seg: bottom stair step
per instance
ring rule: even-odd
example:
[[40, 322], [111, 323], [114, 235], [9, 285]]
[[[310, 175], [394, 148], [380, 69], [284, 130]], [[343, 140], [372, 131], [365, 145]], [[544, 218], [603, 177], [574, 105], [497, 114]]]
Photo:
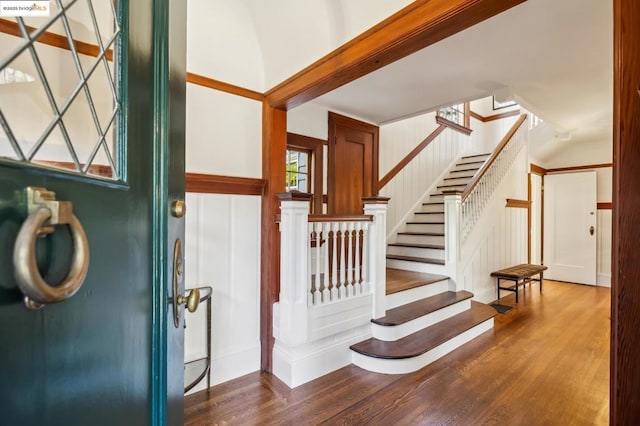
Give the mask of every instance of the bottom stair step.
[[395, 341], [384, 341], [372, 338], [351, 346], [352, 354], [352, 359], [355, 365], [371, 371], [390, 374], [402, 374], [418, 370], [455, 349], [493, 327], [493, 318], [496, 314], [496, 310], [487, 305], [472, 301], [470, 309], [426, 328]]

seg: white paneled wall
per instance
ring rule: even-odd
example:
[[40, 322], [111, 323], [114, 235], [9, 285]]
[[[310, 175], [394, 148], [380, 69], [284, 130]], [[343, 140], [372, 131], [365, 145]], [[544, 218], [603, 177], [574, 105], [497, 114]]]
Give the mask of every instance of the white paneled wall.
[[527, 174], [526, 151], [524, 148], [520, 153], [496, 190], [494, 195], [463, 245], [461, 251], [462, 289], [475, 293], [475, 299], [485, 303], [496, 299], [496, 280], [489, 275], [493, 271], [518, 264], [527, 262], [527, 236], [528, 226], [526, 209], [505, 207], [507, 198], [518, 199], [527, 199]]
[[[248, 196], [188, 193], [186, 197], [187, 205], [185, 247], [186, 289], [208, 285], [213, 287], [212, 323], [212, 385], [258, 370], [260, 365], [260, 196]], [[194, 314], [187, 313], [185, 335], [185, 362], [206, 356], [206, 311], [203, 306]], [[191, 392], [205, 389], [204, 381]]]
[[[450, 129], [446, 129], [384, 187], [380, 190], [380, 195], [391, 198], [388, 206], [387, 221], [387, 235], [391, 236], [405, 223], [406, 217], [412, 213], [427, 194], [432, 191], [441, 180], [448, 169], [458, 159], [469, 151], [471, 144], [471, 138]], [[424, 139], [435, 129], [435, 120], [432, 113], [427, 115], [413, 118], [381, 127], [380, 132], [380, 176], [382, 176]]]
[[597, 285], [609, 287], [611, 286], [611, 265], [612, 229], [612, 210], [597, 210], [597, 263], [596, 267], [597, 281]]

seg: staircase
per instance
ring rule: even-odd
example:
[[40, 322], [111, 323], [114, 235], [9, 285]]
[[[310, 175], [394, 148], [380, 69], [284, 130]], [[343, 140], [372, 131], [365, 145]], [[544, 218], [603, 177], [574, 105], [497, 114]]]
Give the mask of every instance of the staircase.
[[387, 267], [397, 269], [440, 274], [444, 273], [445, 256], [444, 237], [444, 198], [443, 191], [464, 190], [467, 185], [491, 154], [480, 154], [471, 156], [462, 157], [451, 169], [445, 178], [427, 198], [419, 210], [414, 212], [411, 220], [406, 222], [402, 231], [397, 233], [393, 242], [388, 244], [387, 255]]
[[473, 294], [467, 291], [455, 291], [455, 284], [445, 274], [445, 254], [444, 191], [463, 191], [491, 154], [480, 154], [461, 158], [451, 169], [448, 174], [394, 238], [387, 248], [387, 278], [386, 315], [372, 320], [372, 331], [373, 337], [351, 346], [352, 362], [356, 365], [370, 371], [389, 374], [402, 374], [418, 370], [492, 328], [496, 311], [491, 307], [471, 300]]

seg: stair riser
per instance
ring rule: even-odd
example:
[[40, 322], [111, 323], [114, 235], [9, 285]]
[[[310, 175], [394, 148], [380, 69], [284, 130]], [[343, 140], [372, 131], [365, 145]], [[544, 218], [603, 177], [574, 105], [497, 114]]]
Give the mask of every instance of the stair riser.
[[482, 161], [486, 161], [486, 158], [482, 157], [474, 157], [470, 158], [461, 159], [455, 164], [458, 165], [465, 165], [472, 164], [475, 166], [478, 164], [473, 164]]
[[444, 223], [444, 213], [438, 213], [440, 212], [433, 214], [414, 214], [411, 220], [412, 221], [416, 221], [421, 222], [419, 221], [428, 222], [440, 222]]
[[444, 233], [444, 224], [406, 224], [404, 228], [405, 228], [405, 232], [415, 232], [436, 233]]
[[444, 187], [440, 187], [439, 186], [438, 191], [442, 193], [449, 191], [464, 191], [466, 185], [456, 185], [458, 186]]
[[388, 254], [404, 256], [418, 257], [440, 259], [444, 259], [444, 249], [430, 249], [424, 248], [408, 247], [388, 246], [387, 251]]
[[419, 211], [428, 212], [441, 212], [444, 218], [444, 205], [442, 204], [425, 204], [427, 205], [422, 205]]
[[389, 341], [394, 341], [409, 335], [460, 313], [471, 308], [471, 303], [470, 298], [443, 308], [398, 326], [383, 326], [376, 324], [372, 324], [372, 329], [373, 337], [380, 340]]
[[445, 280], [430, 284], [391, 294], [385, 296], [385, 303], [386, 309], [392, 309], [405, 304], [413, 302], [417, 300], [433, 296], [440, 293], [451, 290], [452, 284], [450, 284], [450, 280]]
[[421, 272], [443, 275], [446, 275], [447, 271], [445, 271], [444, 265], [440, 265], [427, 263], [409, 261], [392, 259], [386, 259], [386, 267], [390, 268], [401, 269], [410, 271]]
[[403, 235], [397, 235], [396, 241], [401, 243], [418, 244], [431, 244], [444, 245], [444, 236], [425, 236]]
[[493, 318], [475, 326], [433, 349], [417, 357], [404, 359], [385, 359], [370, 357], [352, 351], [352, 363], [359, 367], [369, 371], [386, 374], [404, 374], [416, 371], [435, 361], [482, 334], [483, 333], [493, 328]]
[[429, 196], [427, 202], [443, 202], [444, 200], [444, 195], [440, 194], [433, 194]]
[[472, 164], [466, 165], [462, 164], [464, 165], [457, 165], [452, 168], [448, 177], [455, 177], [455, 171], [459, 174], [473, 174], [480, 168], [480, 164]]
[[456, 178], [454, 177], [456, 176], [451, 176], [449, 177], [454, 178], [456, 179], [448, 179], [443, 181], [444, 186], [445, 185], [465, 185], [465, 186], [473, 179], [471, 178]]

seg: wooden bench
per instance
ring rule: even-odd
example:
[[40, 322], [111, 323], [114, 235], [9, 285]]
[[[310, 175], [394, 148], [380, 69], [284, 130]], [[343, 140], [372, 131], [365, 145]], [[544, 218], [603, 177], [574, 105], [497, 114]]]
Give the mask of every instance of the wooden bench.
[[[500, 290], [514, 291], [515, 295], [516, 303], [518, 303], [518, 285], [523, 284], [526, 288], [526, 283], [529, 282], [536, 281], [540, 283], [540, 292], [542, 292], [543, 271], [549, 269], [545, 266], [532, 264], [522, 264], [492, 272], [491, 276], [497, 278], [497, 298], [500, 299]], [[515, 287], [501, 287], [501, 281], [511, 281], [515, 282]], [[536, 275], [540, 275], [538, 279], [532, 278]]]

